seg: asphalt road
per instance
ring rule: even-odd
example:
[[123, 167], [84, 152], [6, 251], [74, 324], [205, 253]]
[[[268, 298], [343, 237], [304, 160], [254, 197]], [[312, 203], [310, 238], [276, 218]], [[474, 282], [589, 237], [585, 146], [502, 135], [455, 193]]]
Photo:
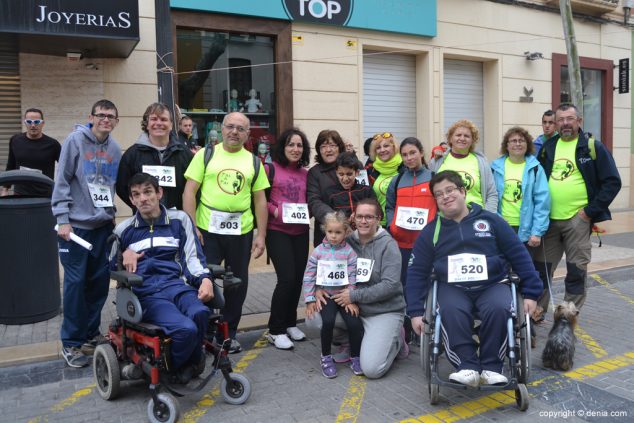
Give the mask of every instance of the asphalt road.
[[[182, 422], [330, 422], [503, 421], [526, 422], [554, 420], [601, 422], [634, 422], [634, 343], [632, 339], [631, 318], [634, 308], [633, 267], [603, 272], [591, 276], [588, 300], [580, 315], [575, 366], [571, 372], [556, 372], [542, 368], [540, 356], [551, 322], [537, 327], [538, 345], [532, 352], [533, 374], [528, 388], [531, 399], [528, 411], [518, 412], [512, 392], [505, 391], [490, 393], [442, 388], [440, 405], [430, 406], [416, 346], [409, 358], [397, 361], [388, 374], [378, 381], [355, 376], [345, 365], [339, 365], [339, 376], [331, 381], [323, 377], [319, 367], [319, 333], [307, 329], [309, 340], [297, 344], [293, 351], [280, 351], [264, 342], [262, 330], [238, 334], [245, 351], [232, 357], [236, 369], [252, 380], [252, 395], [244, 405], [226, 405], [219, 393], [220, 376], [216, 376], [202, 392], [180, 399]], [[107, 403], [95, 392], [91, 369], [68, 369], [61, 360], [50, 362], [0, 369], [0, 422], [147, 422], [146, 411], [149, 392], [145, 383], [124, 381], [120, 398]], [[562, 299], [562, 282], [555, 284], [555, 298]]]

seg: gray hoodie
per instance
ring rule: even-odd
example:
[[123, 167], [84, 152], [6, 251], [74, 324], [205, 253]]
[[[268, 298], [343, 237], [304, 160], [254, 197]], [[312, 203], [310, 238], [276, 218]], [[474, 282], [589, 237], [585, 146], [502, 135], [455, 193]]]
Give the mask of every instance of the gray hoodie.
[[121, 156], [121, 149], [114, 139], [110, 135], [100, 143], [87, 125], [76, 125], [74, 131], [67, 137], [62, 146], [51, 203], [53, 213], [59, 225], [69, 223], [73, 226], [82, 229], [95, 229], [113, 221], [115, 214], [115, 207], [94, 207], [88, 187], [88, 182], [109, 186], [112, 198], [114, 198], [117, 171]]
[[371, 316], [391, 312], [404, 313], [406, 305], [404, 297], [402, 285], [400, 281], [401, 271], [401, 255], [396, 242], [383, 228], [379, 228], [373, 239], [364, 245], [360, 243], [357, 230], [348, 237], [347, 241], [357, 254], [358, 258], [365, 258], [375, 260], [370, 280], [366, 283], [357, 283], [355, 289], [350, 291], [351, 302], [359, 304], [360, 316]]

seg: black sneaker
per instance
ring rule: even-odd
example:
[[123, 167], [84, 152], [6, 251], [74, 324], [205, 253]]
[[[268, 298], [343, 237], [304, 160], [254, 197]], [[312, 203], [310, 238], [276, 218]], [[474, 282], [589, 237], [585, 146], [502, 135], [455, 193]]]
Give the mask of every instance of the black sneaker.
[[62, 347], [62, 355], [65, 360], [70, 367], [77, 368], [81, 368], [89, 365], [90, 359], [82, 352], [80, 348], [76, 347]]
[[232, 339], [231, 342], [231, 344], [229, 348], [228, 353], [233, 354], [240, 353], [242, 350], [242, 348], [240, 344], [236, 339]]
[[105, 343], [109, 340], [104, 336], [100, 334], [88, 340], [81, 346], [81, 350], [85, 355], [92, 356], [96, 348], [100, 344]]

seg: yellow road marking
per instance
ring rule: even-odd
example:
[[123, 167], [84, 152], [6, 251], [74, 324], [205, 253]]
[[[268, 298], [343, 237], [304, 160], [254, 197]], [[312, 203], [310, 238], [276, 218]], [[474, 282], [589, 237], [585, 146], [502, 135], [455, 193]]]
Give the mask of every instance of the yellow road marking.
[[363, 402], [367, 381], [364, 377], [356, 376], [352, 376], [349, 382], [348, 389], [341, 405], [339, 413], [336, 420], [336, 423], [355, 423], [359, 415], [361, 406]]
[[596, 274], [592, 274], [591, 277], [615, 294], [627, 302], [634, 305], [634, 299], [622, 293], [616, 288], [612, 285], [610, 284], [600, 276]]
[[604, 357], [608, 355], [607, 351], [602, 348], [595, 339], [591, 336], [583, 329], [578, 325], [575, 329], [575, 334], [577, 337], [596, 358], [600, 358]]
[[[220, 389], [217, 385], [210, 392], [206, 394], [197, 402], [195, 406], [191, 409], [179, 420], [184, 423], [196, 423], [200, 418], [206, 414], [209, 409], [216, 403], [217, 398], [221, 395]], [[247, 369], [248, 367], [259, 355], [268, 342], [264, 334], [263, 336], [255, 342], [254, 347], [245, 354], [233, 367], [233, 371], [236, 373], [240, 373]]]
[[[428, 414], [401, 420], [400, 423], [430, 422], [437, 423], [447, 423], [461, 420], [479, 415], [502, 406], [515, 403], [514, 391], [507, 390], [494, 393], [474, 400], [459, 404]], [[560, 375], [578, 381], [586, 380], [614, 370], [634, 365], [634, 351], [630, 351], [622, 355], [590, 364], [569, 372], [563, 373]], [[558, 376], [552, 375], [529, 383], [528, 386], [532, 387], [536, 387], [547, 382], [553, 382], [554, 386], [562, 384], [556, 380]]]
[[[60, 402], [56, 404], [51, 407], [50, 411], [56, 413], [61, 412], [68, 407], [76, 403], [79, 399], [92, 393], [93, 389], [97, 386], [95, 384], [91, 384], [86, 387], [76, 391], [70, 396], [66, 398]], [[39, 416], [30, 420], [29, 419], [29, 423], [40, 423], [44, 418], [44, 421], [48, 421], [48, 415], [43, 416]]]

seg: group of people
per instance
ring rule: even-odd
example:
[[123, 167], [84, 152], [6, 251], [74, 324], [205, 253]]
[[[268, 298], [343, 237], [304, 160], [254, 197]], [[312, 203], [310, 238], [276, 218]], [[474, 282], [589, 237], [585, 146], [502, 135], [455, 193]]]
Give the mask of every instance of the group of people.
[[[122, 251], [122, 267], [141, 274], [148, 282], [135, 290], [147, 312], [144, 316], [172, 336], [176, 368], [199, 368], [201, 357], [199, 337], [205, 332], [206, 314], [201, 304], [214, 296], [205, 263], [229, 265], [242, 284], [224, 292], [225, 302], [222, 312], [229, 325], [230, 353], [242, 351], [236, 335], [248, 287], [248, 261], [268, 251], [278, 279], [272, 296], [268, 338], [275, 347], [286, 351], [307, 337], [297, 326], [297, 305], [303, 290], [307, 318], [321, 317], [321, 369], [328, 379], [337, 376], [336, 362], [349, 362], [353, 372], [377, 379], [386, 373], [397, 356], [407, 357], [408, 349], [404, 326], [407, 312], [414, 330], [420, 334], [430, 273], [434, 270], [440, 283], [438, 300], [446, 335], [445, 343], [456, 370], [449, 379], [470, 385], [505, 382], [500, 368], [504, 350], [502, 318], [509, 314], [510, 298], [497, 284], [511, 268], [521, 276], [526, 309], [537, 321], [548, 308], [547, 283], [565, 251], [567, 269], [565, 298], [580, 307], [585, 300], [586, 271], [590, 256], [591, 225], [610, 218], [608, 207], [620, 189], [620, 178], [613, 159], [604, 145], [581, 131], [582, 120], [575, 106], [565, 104], [543, 115], [544, 134], [535, 141], [523, 127], [511, 127], [502, 138], [501, 156], [491, 164], [476, 148], [480, 136], [475, 124], [461, 119], [447, 130], [447, 147], [436, 148], [428, 165], [421, 141], [411, 136], [398, 143], [392, 132], [379, 133], [367, 141], [369, 160], [364, 166], [334, 130], [321, 130], [315, 142], [316, 164], [308, 170], [311, 146], [305, 134], [295, 127], [282, 132], [270, 150], [271, 162], [266, 164], [243, 147], [249, 136], [249, 119], [240, 112], [227, 113], [222, 124], [222, 143], [195, 150], [172, 135], [173, 123], [169, 108], [159, 102], [149, 106], [143, 116], [140, 137], [123, 155], [111, 134], [118, 121], [117, 109], [109, 100], [102, 100], [94, 104], [86, 124], [77, 126], [62, 145], [51, 203], [58, 225], [60, 259], [64, 268], [64, 319], [61, 332], [64, 357], [69, 365], [79, 367], [89, 364], [87, 356], [99, 341], [100, 313], [108, 292], [108, 260], [115, 267], [116, 250]], [[114, 230], [117, 239], [109, 258], [107, 241], [114, 229], [114, 191], [135, 213]], [[346, 326], [348, 355], [332, 354], [333, 331], [339, 314]], [[479, 356], [472, 341], [469, 319], [474, 308], [479, 310], [485, 335]], [[70, 241], [72, 231], [95, 246], [91, 252]], [[313, 252], [309, 254], [309, 218], [314, 217]], [[461, 274], [465, 262], [475, 264], [473, 273]]]

